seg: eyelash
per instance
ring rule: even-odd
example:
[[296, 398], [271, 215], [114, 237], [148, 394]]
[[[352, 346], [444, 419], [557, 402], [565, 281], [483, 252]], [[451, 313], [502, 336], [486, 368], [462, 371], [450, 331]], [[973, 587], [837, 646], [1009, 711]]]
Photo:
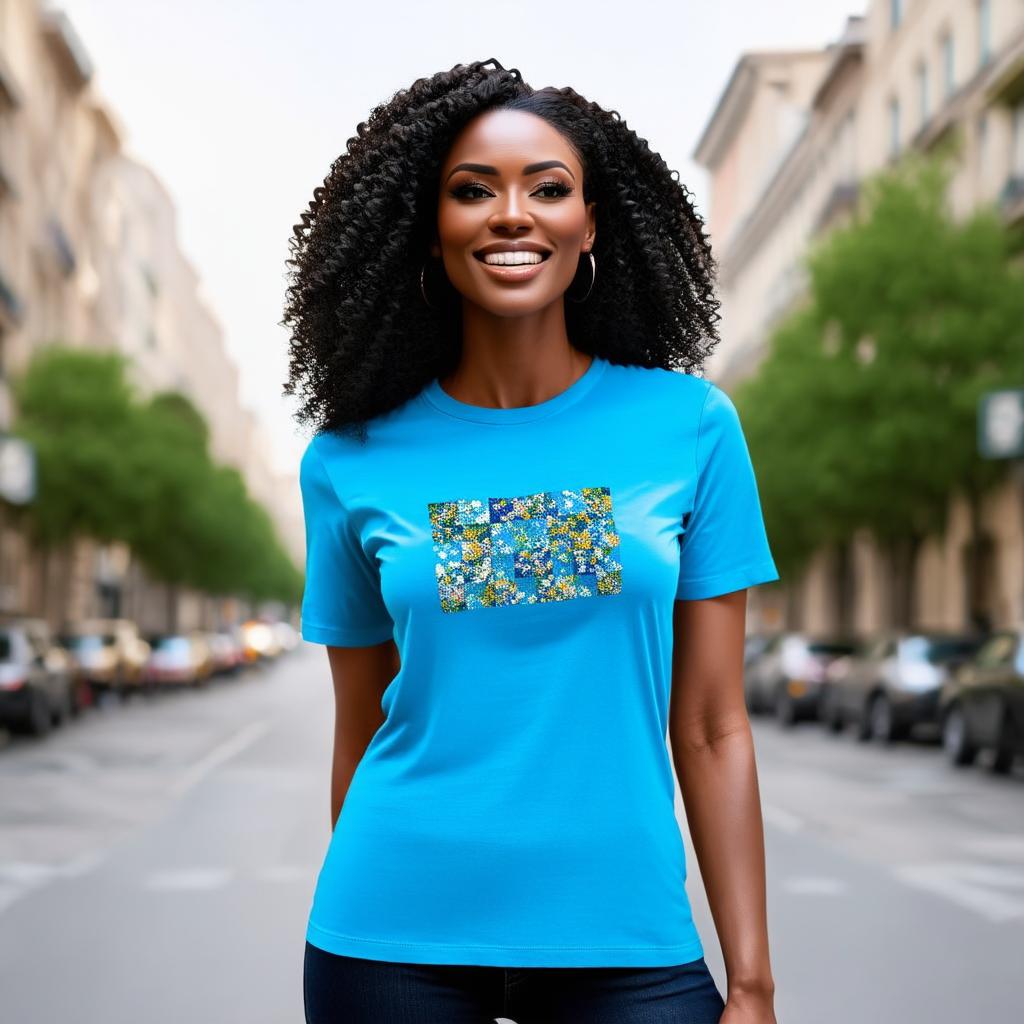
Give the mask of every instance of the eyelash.
[[[541, 183], [538, 189], [553, 188], [557, 190], [557, 196], [549, 196], [544, 198], [554, 198], [563, 197], [569, 195], [575, 190], [561, 181], [554, 180]], [[479, 182], [468, 182], [451, 191], [451, 196], [458, 198], [483, 198], [479, 196], [471, 196], [467, 195], [467, 191], [471, 189], [484, 189], [486, 192], [486, 186]]]

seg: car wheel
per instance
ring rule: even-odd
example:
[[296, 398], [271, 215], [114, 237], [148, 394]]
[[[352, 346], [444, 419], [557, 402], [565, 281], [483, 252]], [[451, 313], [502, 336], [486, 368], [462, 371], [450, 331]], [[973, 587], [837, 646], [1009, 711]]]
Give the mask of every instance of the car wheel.
[[30, 697], [29, 713], [26, 724], [27, 731], [32, 735], [41, 736], [47, 734], [52, 727], [52, 713], [49, 702], [45, 694], [38, 690], [32, 689]]
[[942, 742], [948, 758], [953, 765], [969, 765], [975, 760], [977, 753], [977, 748], [970, 739], [966, 718], [959, 704], [954, 704], [948, 710], [943, 720], [942, 729]]
[[869, 742], [872, 738], [871, 709], [874, 703], [870, 701], [867, 707], [861, 707], [856, 722], [855, 737], [860, 742]]
[[774, 708], [775, 718], [781, 726], [788, 727], [794, 725], [797, 719], [797, 713], [795, 704], [784, 683], [777, 688]]
[[1012, 769], [1014, 758], [1014, 750], [1011, 732], [1011, 725], [1008, 713], [1004, 707], [1002, 712], [998, 739], [991, 764], [991, 771], [996, 774], [1008, 774]]
[[867, 720], [871, 738], [882, 743], [889, 744], [900, 738], [900, 730], [896, 721], [892, 703], [884, 693], [878, 693], [873, 697], [868, 711]]
[[71, 720], [74, 715], [74, 699], [70, 684], [69, 682], [62, 690], [58, 700], [54, 706], [52, 714], [52, 724], [56, 726], [65, 724]]
[[760, 701], [755, 690], [752, 688], [747, 690], [745, 696], [748, 713], [751, 715], [758, 715], [761, 711], [761, 706]]
[[833, 687], [829, 687], [824, 691], [822, 699], [821, 718], [828, 730], [837, 734], [843, 730], [845, 724], [837, 693]]

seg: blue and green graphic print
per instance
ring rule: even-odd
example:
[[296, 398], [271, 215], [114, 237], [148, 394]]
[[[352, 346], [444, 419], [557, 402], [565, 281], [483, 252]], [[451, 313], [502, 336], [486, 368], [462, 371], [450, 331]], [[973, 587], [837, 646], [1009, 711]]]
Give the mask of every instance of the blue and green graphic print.
[[441, 607], [447, 612], [620, 594], [622, 565], [615, 559], [619, 547], [609, 486], [539, 492], [520, 496], [431, 502], [428, 506], [437, 560], [435, 570]]

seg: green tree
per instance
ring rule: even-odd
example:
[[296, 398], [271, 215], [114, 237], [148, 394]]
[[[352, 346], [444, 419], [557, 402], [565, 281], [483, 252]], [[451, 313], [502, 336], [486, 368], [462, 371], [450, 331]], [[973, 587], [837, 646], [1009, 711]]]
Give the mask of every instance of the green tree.
[[[857, 527], [868, 527], [889, 552], [896, 582], [909, 583], [917, 547], [928, 534], [945, 529], [949, 499], [956, 489], [966, 493], [977, 532], [980, 496], [1005, 476], [1005, 465], [980, 458], [976, 449], [976, 409], [984, 391], [1024, 384], [1024, 276], [1012, 259], [1017, 240], [991, 208], [981, 208], [962, 221], [950, 215], [947, 200], [950, 171], [948, 161], [911, 154], [900, 164], [866, 182], [860, 216], [813, 247], [808, 256], [809, 296], [775, 332], [759, 372], [741, 384], [735, 395], [764, 484], [765, 514], [787, 572], [797, 571], [822, 543], [843, 543]], [[910, 593], [897, 593], [897, 618], [907, 619]]]
[[18, 411], [16, 432], [34, 445], [37, 464], [37, 499], [22, 508], [9, 508], [8, 514], [21, 520], [34, 543], [46, 553], [80, 537], [126, 542], [155, 579], [171, 584], [171, 610], [176, 587], [187, 585], [217, 596], [236, 595], [256, 600], [277, 599], [293, 605], [301, 595], [302, 577], [283, 548], [267, 513], [250, 498], [238, 470], [214, 463], [209, 454], [209, 430], [202, 415], [186, 397], [176, 392], [163, 392], [139, 402], [127, 380], [128, 360], [116, 353], [51, 345], [37, 352], [24, 375], [12, 383]]

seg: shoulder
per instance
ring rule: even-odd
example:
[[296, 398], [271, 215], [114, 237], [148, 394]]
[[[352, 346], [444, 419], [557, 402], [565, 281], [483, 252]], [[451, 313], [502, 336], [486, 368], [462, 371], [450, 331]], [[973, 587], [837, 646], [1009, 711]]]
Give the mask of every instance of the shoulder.
[[692, 437], [696, 430], [705, 400], [712, 385], [710, 381], [678, 370], [667, 370], [661, 367], [624, 366], [612, 363], [608, 369], [617, 403], [622, 403], [627, 415], [658, 426], [667, 431], [684, 430], [687, 437]]
[[633, 364], [609, 364], [609, 372], [619, 393], [631, 395], [646, 403], [655, 403], [651, 409], [658, 408], [674, 416], [689, 410], [698, 417], [711, 388], [716, 387], [708, 380], [686, 372], [658, 367], [649, 367]]

